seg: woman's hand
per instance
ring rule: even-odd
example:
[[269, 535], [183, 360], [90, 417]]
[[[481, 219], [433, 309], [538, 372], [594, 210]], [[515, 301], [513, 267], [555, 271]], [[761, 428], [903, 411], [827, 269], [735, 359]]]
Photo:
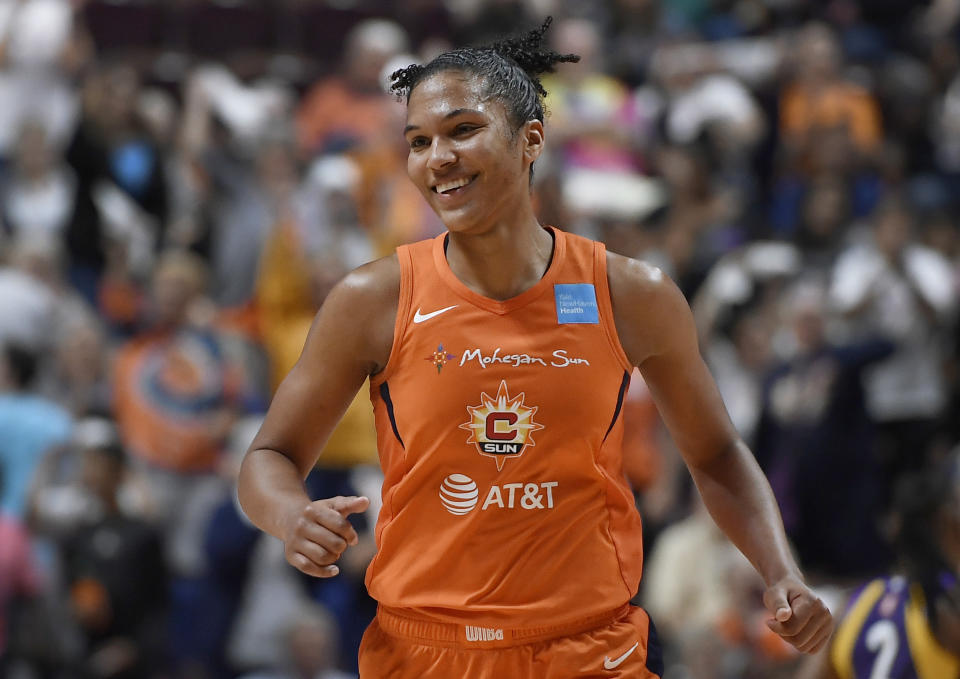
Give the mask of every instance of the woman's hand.
[[362, 496], [337, 497], [314, 501], [305, 506], [289, 523], [283, 539], [285, 547], [285, 556], [288, 562], [302, 572], [317, 577], [333, 577], [339, 573], [339, 567], [334, 565], [348, 546], [358, 544], [358, 534], [347, 519], [350, 514], [364, 512], [369, 506], [369, 499]]
[[768, 627], [801, 652], [811, 654], [815, 653], [825, 646], [829, 640], [834, 628], [833, 617], [823, 601], [818, 597], [797, 577], [788, 576], [767, 589], [763, 597], [764, 604], [774, 617], [766, 622]]

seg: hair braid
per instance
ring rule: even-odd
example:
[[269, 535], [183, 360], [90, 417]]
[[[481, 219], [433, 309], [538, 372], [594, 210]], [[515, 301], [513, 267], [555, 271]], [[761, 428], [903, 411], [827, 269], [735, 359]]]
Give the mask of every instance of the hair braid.
[[390, 90], [394, 92], [406, 92], [412, 89], [413, 84], [419, 80], [421, 74], [424, 68], [421, 64], [412, 64], [404, 68], [394, 71], [390, 76], [391, 81]]
[[574, 54], [560, 54], [542, 47], [546, 33], [553, 19], [548, 16], [541, 26], [522, 35], [508, 37], [480, 47], [459, 48], [442, 54], [425, 65], [415, 64], [391, 73], [391, 91], [407, 99], [419, 83], [433, 74], [445, 71], [460, 71], [476, 74], [484, 79], [484, 96], [502, 99], [516, 130], [526, 121], [534, 119], [544, 121], [543, 99], [547, 94], [539, 78], [540, 74], [554, 72], [556, 64], [578, 62], [580, 57]]
[[529, 76], [540, 96], [545, 97], [547, 93], [539, 79], [539, 74], [554, 72], [557, 63], [574, 63], [580, 61], [580, 56], [573, 54], [560, 54], [553, 51], [541, 49], [545, 35], [553, 20], [552, 16], [548, 16], [540, 27], [521, 36], [509, 37], [493, 43], [486, 47], [502, 56], [511, 59]]

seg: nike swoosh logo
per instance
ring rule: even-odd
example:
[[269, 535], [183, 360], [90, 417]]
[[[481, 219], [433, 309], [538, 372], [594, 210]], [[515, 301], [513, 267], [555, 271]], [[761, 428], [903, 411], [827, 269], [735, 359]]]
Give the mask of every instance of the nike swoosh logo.
[[604, 662], [604, 669], [611, 670], [616, 668], [624, 662], [639, 646], [639, 641], [627, 651], [616, 659], [612, 660], [608, 657], [605, 657]]
[[452, 305], [429, 313], [422, 314], [420, 308], [417, 309], [413, 320], [415, 324], [419, 324], [454, 308], [459, 305]]

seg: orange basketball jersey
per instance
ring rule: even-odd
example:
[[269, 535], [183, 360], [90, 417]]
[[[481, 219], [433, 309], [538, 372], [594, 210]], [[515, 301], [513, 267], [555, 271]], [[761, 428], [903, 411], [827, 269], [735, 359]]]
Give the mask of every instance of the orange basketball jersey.
[[471, 291], [451, 272], [445, 257], [445, 235], [398, 249], [401, 271], [400, 300], [391, 355], [385, 370], [371, 381], [381, 463], [384, 471], [383, 504], [376, 530], [378, 552], [367, 572], [367, 589], [382, 605], [405, 610], [412, 617], [471, 624], [480, 637], [486, 628], [554, 625], [616, 609], [636, 594], [642, 572], [641, 522], [622, 469], [623, 401], [632, 369], [617, 338], [610, 301], [604, 245], [551, 228], [555, 243], [552, 261], [544, 277], [529, 290], [507, 301], [495, 301]]

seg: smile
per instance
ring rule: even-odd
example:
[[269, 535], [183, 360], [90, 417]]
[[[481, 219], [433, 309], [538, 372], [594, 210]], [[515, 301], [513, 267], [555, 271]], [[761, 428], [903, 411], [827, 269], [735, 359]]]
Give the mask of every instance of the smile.
[[436, 185], [431, 189], [436, 193], [443, 194], [447, 194], [453, 191], [468, 185], [474, 181], [478, 175], [474, 175], [470, 177], [465, 177]]

